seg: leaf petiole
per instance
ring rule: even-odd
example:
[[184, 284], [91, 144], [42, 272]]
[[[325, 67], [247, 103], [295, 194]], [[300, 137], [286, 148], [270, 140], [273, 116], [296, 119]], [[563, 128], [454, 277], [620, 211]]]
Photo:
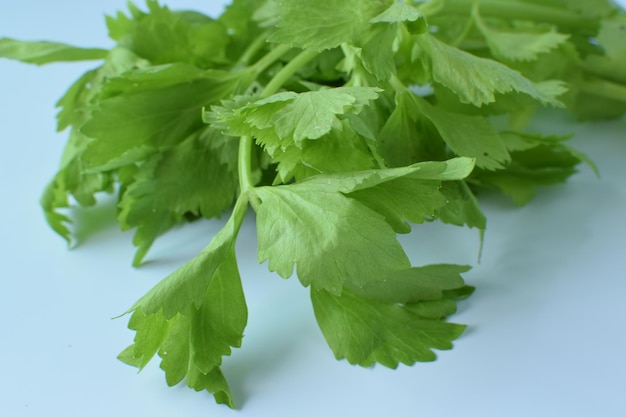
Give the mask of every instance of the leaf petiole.
[[245, 194], [254, 187], [251, 169], [251, 157], [253, 142], [252, 136], [242, 136], [240, 139], [238, 153], [238, 169], [240, 190], [241, 194]]
[[247, 192], [242, 192], [237, 199], [232, 212], [230, 220], [234, 221], [234, 235], [237, 236], [242, 224], [246, 214], [249, 201], [250, 203], [249, 196], [250, 194]]
[[[309, 50], [305, 50], [294, 58], [273, 77], [263, 90], [259, 97], [266, 98], [276, 93], [296, 72], [307, 64], [311, 60], [319, 54], [317, 51]], [[282, 45], [276, 48], [287, 47], [286, 45]]]
[[594, 77], [585, 81], [580, 84], [580, 90], [585, 93], [592, 95], [601, 97], [626, 103], [626, 86], [598, 77]]
[[248, 69], [252, 74], [257, 75], [261, 73], [267, 69], [271, 65], [292, 48], [287, 45], [280, 45], [273, 49], [255, 63], [248, 68]]
[[270, 32], [271, 31], [267, 30], [257, 37], [244, 51], [237, 62], [234, 68], [241, 68], [248, 67], [257, 53], [260, 51], [267, 42], [267, 38]]
[[[316, 51], [305, 50], [298, 55], [286, 65], [273, 77], [260, 94], [260, 98], [266, 98], [277, 92], [287, 80], [312, 59], [318, 55]], [[238, 168], [240, 191], [242, 195], [248, 194], [248, 192], [254, 188], [254, 183], [252, 177], [252, 165], [251, 161], [252, 155], [252, 148], [255, 142], [251, 136], [242, 136], [239, 143], [238, 158]], [[266, 65], [266, 62], [273, 61], [287, 52], [291, 48], [286, 45], [280, 45], [254, 65]], [[256, 208], [256, 201], [250, 201], [254, 208]]]
[[571, 12], [541, 5], [515, 1], [503, 2], [499, 0], [482, 0], [478, 2], [474, 0], [447, 0], [444, 7], [436, 11], [436, 14], [441, 13], [451, 13], [466, 16], [471, 15], [473, 7], [479, 7], [481, 14], [487, 17], [495, 17], [510, 20], [528, 20], [540, 22], [548, 22], [566, 28], [596, 30], [598, 24], [593, 18], [586, 18]]

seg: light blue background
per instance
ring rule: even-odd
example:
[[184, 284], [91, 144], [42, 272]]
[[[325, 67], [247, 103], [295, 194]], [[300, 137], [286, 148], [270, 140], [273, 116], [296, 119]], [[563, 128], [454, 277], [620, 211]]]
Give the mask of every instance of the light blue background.
[[[182, 387], [168, 388], [155, 361], [141, 374], [116, 360], [116, 355], [132, 341], [133, 333], [126, 329], [127, 318], [112, 320], [159, 280], [202, 249], [221, 225], [210, 221], [177, 230], [163, 237], [149, 254], [150, 264], [137, 270], [131, 269], [132, 233], [120, 233], [112, 220], [115, 208], [111, 198], [103, 198], [101, 207], [75, 214], [98, 232], [71, 251], [47, 228], [37, 202], [43, 186], [55, 172], [66, 133], [55, 134], [54, 104], [72, 81], [93, 64], [58, 64], [39, 68], [2, 60], [0, 66], [0, 318], [0, 416], [274, 416], [360, 416], [403, 415], [437, 417], [626, 416], [626, 302], [626, 120], [579, 125], [558, 112], [541, 116], [538, 128], [556, 133], [577, 132], [572, 144], [599, 163], [603, 177], [597, 180], [586, 166], [566, 185], [545, 190], [526, 208], [514, 208], [497, 199], [483, 202], [489, 221], [482, 262], [477, 264], [478, 239], [475, 232], [433, 224], [415, 228], [415, 233], [401, 238], [415, 263], [455, 262], [475, 265], [466, 279], [478, 288], [474, 296], [464, 302], [454, 320], [471, 326], [452, 351], [441, 353], [437, 362], [390, 370], [384, 368], [362, 369], [334, 359], [314, 321], [308, 295], [294, 278], [285, 282], [256, 263], [254, 219], [250, 217], [240, 233], [238, 255], [251, 315], [243, 346], [223, 366], [241, 409], [235, 412], [215, 404], [211, 396]], [[102, 15], [125, 7], [125, 1], [1, 1], [0, 35], [26, 39], [48, 39], [86, 46], [109, 47]], [[218, 12], [220, 2], [169, 1], [171, 8], [199, 8], [207, 12]], [[97, 221], [102, 215], [112, 221]]]

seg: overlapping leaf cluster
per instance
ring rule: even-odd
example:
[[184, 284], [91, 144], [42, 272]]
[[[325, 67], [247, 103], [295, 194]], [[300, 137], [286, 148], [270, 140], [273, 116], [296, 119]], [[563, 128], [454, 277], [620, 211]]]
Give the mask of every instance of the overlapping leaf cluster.
[[118, 221], [123, 229], [134, 229], [135, 265], [140, 265], [156, 238], [178, 224], [192, 219], [219, 217], [230, 210], [230, 219], [204, 251], [158, 284], [131, 307], [129, 327], [136, 332], [135, 340], [119, 358], [141, 369], [158, 353], [169, 385], [185, 380], [191, 388], [212, 392], [218, 402], [233, 405], [228, 385], [221, 371], [222, 358], [241, 344], [248, 314], [234, 251], [237, 235], [249, 205], [257, 212], [258, 258], [285, 279], [295, 275], [310, 292], [317, 321], [335, 356], [365, 367], [377, 363], [390, 367], [435, 359], [434, 349], [449, 349], [465, 327], [444, 320], [456, 310], [456, 301], [472, 293], [460, 275], [469, 267], [447, 264], [413, 266], [395, 235], [411, 231], [411, 224], [437, 221], [485, 230], [485, 222], [474, 193], [497, 188], [521, 205], [532, 198], [537, 187], [565, 181], [586, 158], [565, 144], [566, 138], [525, 131], [525, 126], [538, 106], [565, 107], [583, 119], [620, 116], [626, 111], [625, 14], [607, 1], [463, 0], [398, 1], [392, 0], [236, 0], [216, 19], [192, 11], [174, 11], [149, 0], [146, 12], [130, 4], [130, 13], [107, 17], [107, 26], [116, 46], [108, 50], [79, 48], [52, 42], [24, 42], [6, 38], [0, 40], [0, 56], [35, 64], [96, 59], [103, 63], [82, 76], [59, 101], [58, 128], [71, 130], [60, 168], [43, 195], [42, 204], [50, 225], [70, 242], [70, 219], [61, 211], [73, 201], [84, 206], [94, 205], [98, 192], [118, 192]]

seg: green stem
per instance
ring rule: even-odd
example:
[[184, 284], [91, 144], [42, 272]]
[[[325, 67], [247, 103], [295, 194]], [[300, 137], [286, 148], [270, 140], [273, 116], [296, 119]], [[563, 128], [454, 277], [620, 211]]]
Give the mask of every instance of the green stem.
[[273, 49], [253, 65], [249, 67], [250, 71], [255, 74], [260, 74], [292, 48], [287, 45], [283, 45], [281, 44]]
[[626, 86], [615, 82], [600, 78], [594, 78], [587, 80], [580, 84], [580, 90], [588, 94], [593, 95], [626, 103]]
[[[252, 136], [242, 136], [240, 139], [238, 153], [238, 168], [239, 182], [241, 195], [249, 196], [249, 191], [254, 188], [254, 183], [252, 175], [252, 151], [254, 144]], [[277, 92], [287, 80], [303, 66], [319, 54], [313, 51], [303, 51], [279, 71], [273, 77], [260, 95], [260, 98], [266, 98]], [[291, 48], [285, 45], [280, 45], [273, 51], [280, 51], [272, 54], [267, 55], [281, 56]], [[249, 202], [255, 207], [257, 203], [253, 200]], [[267, 56], [260, 61], [266, 61]]]
[[[252, 148], [254, 144], [252, 136], [241, 136], [238, 151], [238, 173], [240, 190], [241, 194], [247, 194], [254, 186], [254, 182], [252, 176], [252, 168], [251, 164], [252, 156]], [[248, 69], [254, 74], [258, 74], [262, 72], [269, 66], [291, 49], [288, 45], [279, 45], [254, 64]], [[285, 69], [290, 66], [289, 64], [276, 74], [270, 83], [277, 78], [283, 78]], [[255, 53], [250, 50], [246, 52], [251, 55]], [[263, 36], [258, 38], [264, 40]], [[266, 88], [264, 92], [268, 90]]]
[[237, 199], [229, 220], [234, 222], [234, 235], [237, 235], [244, 220], [247, 211], [249, 200], [249, 193], [242, 193]]
[[450, 43], [450, 46], [459, 47], [461, 44], [467, 37], [471, 31], [474, 25], [474, 18], [470, 17], [467, 21], [466, 25], [462, 31], [456, 39]]
[[266, 98], [278, 92], [283, 85], [301, 68], [320, 53], [316, 51], [305, 50], [295, 57], [274, 76], [266, 86], [260, 96], [262, 98]]
[[389, 81], [394, 90], [398, 93], [405, 91], [407, 88], [404, 84], [398, 77], [395, 73], [390, 79]]
[[251, 165], [253, 140], [251, 136], [242, 136], [240, 139], [238, 153], [238, 170], [240, 190], [241, 194], [244, 194], [254, 187], [254, 183], [252, 177], [252, 172]]
[[511, 20], [528, 20], [540, 22], [548, 22], [564, 28], [568, 28], [578, 32], [583, 29], [586, 30], [597, 31], [598, 25], [595, 19], [586, 18], [582, 16], [566, 10], [563, 10], [553, 7], [514, 1], [490, 0], [446, 0], [444, 7], [436, 14], [443, 13], [462, 14], [468, 16], [470, 15], [475, 4], [477, 3], [481, 14], [486, 17], [493, 17]]
[[250, 65], [250, 63], [254, 57], [267, 43], [267, 38], [269, 34], [269, 30], [264, 32], [253, 41], [246, 49], [240, 57], [237, 63], [236, 67], [246, 67]]

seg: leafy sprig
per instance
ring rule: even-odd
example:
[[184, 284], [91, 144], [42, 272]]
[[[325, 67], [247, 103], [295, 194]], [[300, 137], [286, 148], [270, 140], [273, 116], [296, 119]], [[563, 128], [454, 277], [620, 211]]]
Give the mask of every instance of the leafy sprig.
[[[58, 171], [40, 199], [51, 228], [71, 243], [71, 220], [62, 210], [73, 201], [83, 206], [95, 205], [97, 193], [118, 191], [118, 220], [122, 229], [135, 229], [133, 265], [139, 266], [158, 236], [190, 219], [230, 216], [226, 224], [202, 252], [155, 286], [127, 311], [135, 338], [119, 359], [141, 369], [157, 354], [170, 386], [185, 380], [191, 388], [213, 393], [217, 402], [234, 405], [221, 368], [222, 359], [241, 345], [248, 314], [236, 258], [235, 241], [249, 206], [257, 213], [258, 259], [285, 279], [295, 275], [310, 291], [316, 319], [336, 358], [367, 367], [376, 363], [393, 368], [436, 359], [434, 350], [450, 349], [465, 327], [445, 320], [456, 311], [456, 302], [473, 292], [461, 277], [470, 267], [447, 264], [413, 266], [396, 236], [423, 222], [437, 221], [479, 229], [482, 238], [487, 224], [475, 194], [496, 188], [520, 205], [529, 201], [539, 187], [565, 181], [581, 162], [594, 163], [565, 144], [566, 138], [527, 132], [524, 127], [538, 106], [564, 107], [583, 119], [620, 116], [626, 111], [625, 51], [621, 41], [626, 14], [607, 1], [441, 0], [418, 1], [236, 0], [216, 19], [197, 12], [175, 11], [149, 0], [145, 12], [130, 3], [130, 12], [107, 17], [106, 24], [116, 45], [109, 50], [80, 48], [52, 42], [30, 42], [0, 39], [0, 56], [40, 65], [59, 61], [100, 60], [102, 64], [80, 77], [59, 101], [58, 130], [70, 129], [70, 137]], [[496, 114], [508, 116], [508, 126], [493, 121]]]

